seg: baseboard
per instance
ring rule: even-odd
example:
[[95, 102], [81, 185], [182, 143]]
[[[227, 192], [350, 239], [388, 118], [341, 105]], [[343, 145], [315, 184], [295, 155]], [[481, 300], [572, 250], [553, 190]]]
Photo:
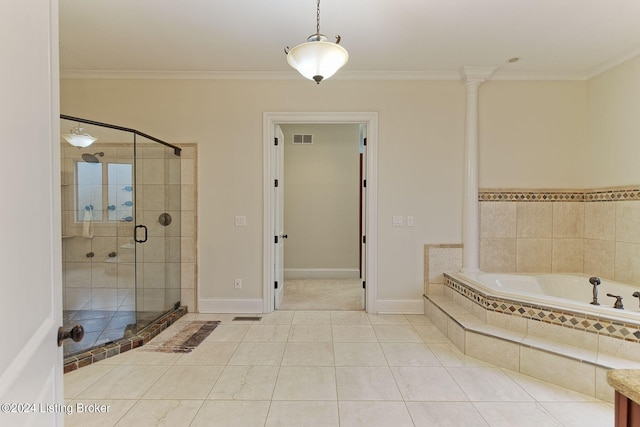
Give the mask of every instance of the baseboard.
[[264, 308], [262, 299], [234, 299], [212, 298], [202, 298], [198, 300], [198, 313], [236, 313], [240, 314], [247, 313], [262, 313]]
[[376, 310], [378, 314], [424, 314], [424, 303], [422, 299], [415, 300], [376, 300]]
[[313, 269], [289, 268], [283, 271], [285, 279], [290, 279], [294, 280], [299, 279], [343, 279], [360, 278], [360, 270], [356, 268], [355, 269], [347, 268], [325, 268]]

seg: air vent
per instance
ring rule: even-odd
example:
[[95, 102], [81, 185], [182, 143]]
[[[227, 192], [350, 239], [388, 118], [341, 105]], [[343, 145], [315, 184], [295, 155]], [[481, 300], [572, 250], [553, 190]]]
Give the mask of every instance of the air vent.
[[313, 142], [313, 135], [309, 134], [293, 134], [293, 144], [312, 144]]
[[237, 316], [233, 318], [232, 321], [261, 321], [262, 317], [258, 316]]

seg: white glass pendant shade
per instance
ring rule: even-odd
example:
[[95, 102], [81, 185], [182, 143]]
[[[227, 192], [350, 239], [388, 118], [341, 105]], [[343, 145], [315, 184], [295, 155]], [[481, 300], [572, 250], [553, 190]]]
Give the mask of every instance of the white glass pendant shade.
[[320, 40], [317, 41], [309, 41], [296, 46], [289, 51], [287, 55], [287, 62], [307, 79], [314, 80], [318, 83], [322, 80], [330, 77], [336, 73], [340, 68], [346, 64], [349, 58], [348, 51], [336, 43]]
[[71, 129], [69, 134], [62, 134], [61, 136], [70, 144], [77, 147], [83, 148], [87, 147], [96, 141], [98, 139], [89, 134], [84, 132], [84, 129], [78, 125]]

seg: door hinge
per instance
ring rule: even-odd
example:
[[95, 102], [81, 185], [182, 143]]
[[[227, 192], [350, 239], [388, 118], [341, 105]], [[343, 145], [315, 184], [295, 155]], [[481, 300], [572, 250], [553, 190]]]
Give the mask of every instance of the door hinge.
[[277, 137], [275, 137], [274, 140], [274, 145], [277, 146], [278, 146], [278, 144], [279, 142]]
[[367, 185], [367, 181], [365, 178], [363, 181], [363, 187], [365, 187], [366, 189]]
[[367, 146], [367, 140], [366, 136], [363, 140], [363, 145], [366, 146]]
[[365, 244], [366, 244], [366, 236], [363, 236], [362, 239], [362, 243]]
[[277, 244], [279, 240], [278, 237], [279, 236], [274, 236], [274, 243]]
[[277, 289], [278, 289], [278, 281], [275, 281], [274, 288]]
[[363, 289], [366, 289], [366, 281], [363, 281], [362, 285]]
[[274, 182], [274, 186], [277, 187], [279, 186], [279, 182], [278, 179], [275, 179]]

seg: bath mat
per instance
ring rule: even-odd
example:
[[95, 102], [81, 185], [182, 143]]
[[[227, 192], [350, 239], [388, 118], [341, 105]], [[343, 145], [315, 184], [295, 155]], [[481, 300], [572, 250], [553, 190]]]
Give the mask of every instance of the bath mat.
[[149, 345], [145, 346], [148, 350], [152, 351], [170, 353], [189, 353], [207, 338], [220, 323], [220, 321], [191, 321], [183, 329], [174, 336], [165, 342], [157, 346]]

